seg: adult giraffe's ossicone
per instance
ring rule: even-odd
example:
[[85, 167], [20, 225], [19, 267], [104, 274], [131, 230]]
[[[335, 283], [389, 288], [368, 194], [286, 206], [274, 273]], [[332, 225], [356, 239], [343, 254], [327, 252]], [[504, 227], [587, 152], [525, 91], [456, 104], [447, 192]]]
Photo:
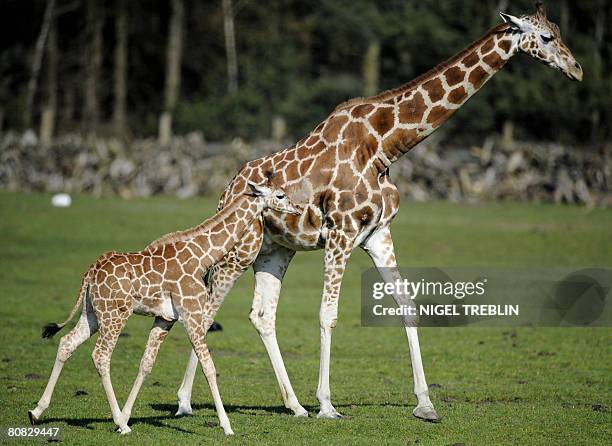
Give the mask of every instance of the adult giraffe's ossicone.
[[[350, 252], [358, 245], [369, 254], [385, 281], [393, 281], [399, 277], [389, 225], [398, 211], [399, 193], [389, 179], [388, 168], [392, 163], [439, 127], [516, 54], [524, 53], [559, 70], [571, 79], [580, 81], [584, 73], [561, 39], [559, 28], [548, 20], [542, 3], [537, 3], [535, 14], [516, 17], [502, 13], [503, 22], [455, 56], [405, 85], [370, 98], [354, 99], [340, 105], [313, 132], [293, 146], [277, 153], [247, 163], [231, 182], [218, 203], [221, 208], [247, 188], [247, 181], [259, 182], [274, 172], [274, 182], [283, 187], [294, 201], [305, 204], [305, 212], [299, 217], [268, 212], [253, 225], [244, 245], [239, 245], [214, 269], [209, 279], [214, 308], [218, 308], [237, 278], [252, 264], [255, 271], [255, 289], [250, 318], [260, 335], [269, 354], [285, 405], [299, 416], [308, 415], [295, 396], [282, 360], [275, 335], [275, 315], [283, 276], [296, 251], [324, 248], [324, 287], [320, 311], [321, 349], [319, 382], [317, 396], [320, 402], [319, 417], [336, 418], [341, 416], [332, 405], [329, 380], [331, 333], [336, 324], [341, 281]], [[417, 405], [413, 412], [417, 418], [434, 421], [438, 416], [430, 400], [422, 363], [416, 327], [406, 327]], [[179, 406], [177, 415], [191, 413], [190, 398], [197, 359], [193, 352], [178, 394]], [[402, 301], [406, 296], [395, 295], [396, 301]]]

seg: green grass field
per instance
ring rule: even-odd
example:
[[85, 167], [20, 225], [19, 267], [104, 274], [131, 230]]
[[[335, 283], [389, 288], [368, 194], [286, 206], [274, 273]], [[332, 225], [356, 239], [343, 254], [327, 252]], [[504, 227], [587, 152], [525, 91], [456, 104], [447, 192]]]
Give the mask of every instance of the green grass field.
[[[218, 317], [225, 331], [208, 336], [217, 369], [221, 393], [236, 436], [226, 439], [220, 429], [203, 374], [199, 370], [194, 389], [192, 417], [174, 418], [175, 396], [190, 350], [183, 328], [178, 323], [162, 347], [155, 369], [146, 381], [133, 411], [132, 434], [124, 438], [115, 433], [108, 404], [90, 356], [95, 341], [89, 340], [68, 360], [42, 424], [63, 426], [65, 444], [207, 444], [211, 443], [250, 444], [467, 444], [612, 444], [612, 328], [533, 329], [467, 328], [420, 330], [421, 346], [432, 399], [444, 421], [433, 425], [412, 417], [414, 402], [407, 344], [402, 329], [360, 327], [360, 273], [372, 265], [364, 253], [355, 250], [343, 283], [339, 321], [332, 340], [332, 401], [347, 418], [340, 420], [316, 420], [319, 346], [318, 310], [322, 283], [322, 252], [299, 253], [288, 270], [278, 311], [278, 339], [295, 392], [312, 417], [298, 420], [285, 411], [266, 352], [248, 318], [253, 282], [252, 273], [246, 273], [228, 297]], [[0, 192], [0, 363], [1, 425], [27, 424], [27, 411], [34, 407], [43, 390], [54, 360], [59, 336], [49, 342], [40, 338], [40, 327], [46, 322], [63, 320], [74, 303], [81, 276], [90, 263], [105, 250], [136, 251], [163, 233], [194, 225], [213, 213], [216, 199], [179, 200], [170, 198], [128, 201], [106, 198], [77, 197], [69, 209], [52, 209], [49, 195], [29, 195]], [[612, 210], [520, 204], [457, 205], [445, 203], [403, 204], [393, 229], [400, 266], [612, 266]], [[113, 355], [112, 378], [119, 402], [122, 406], [136, 374], [152, 319], [133, 315]]]

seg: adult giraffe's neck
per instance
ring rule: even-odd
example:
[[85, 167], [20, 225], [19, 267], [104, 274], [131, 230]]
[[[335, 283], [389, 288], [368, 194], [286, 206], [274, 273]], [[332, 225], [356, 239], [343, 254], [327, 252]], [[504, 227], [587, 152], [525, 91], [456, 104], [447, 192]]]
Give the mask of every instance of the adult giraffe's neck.
[[379, 170], [383, 170], [418, 143], [431, 134], [450, 117], [495, 74], [499, 71], [516, 52], [517, 46], [517, 38], [505, 23], [497, 26], [455, 56], [406, 85], [388, 93], [392, 97], [387, 99], [387, 103], [393, 103], [394, 121], [395, 125], [392, 131], [383, 136], [382, 143], [377, 153], [376, 164]]

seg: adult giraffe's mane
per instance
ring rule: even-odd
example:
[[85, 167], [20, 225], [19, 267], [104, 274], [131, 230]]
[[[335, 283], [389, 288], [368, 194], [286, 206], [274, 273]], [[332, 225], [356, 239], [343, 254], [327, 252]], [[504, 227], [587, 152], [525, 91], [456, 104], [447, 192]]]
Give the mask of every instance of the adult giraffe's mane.
[[360, 104], [384, 102], [406, 92], [423, 83], [429, 79], [437, 76], [443, 71], [461, 60], [483, 44], [491, 35], [505, 32], [511, 29], [509, 25], [505, 23], [501, 23], [492, 28], [480, 38], [472, 43], [461, 51], [445, 61], [437, 65], [428, 71], [420, 75], [407, 83], [400, 86], [370, 97], [359, 97], [348, 100], [338, 105], [333, 111], [336, 112]]

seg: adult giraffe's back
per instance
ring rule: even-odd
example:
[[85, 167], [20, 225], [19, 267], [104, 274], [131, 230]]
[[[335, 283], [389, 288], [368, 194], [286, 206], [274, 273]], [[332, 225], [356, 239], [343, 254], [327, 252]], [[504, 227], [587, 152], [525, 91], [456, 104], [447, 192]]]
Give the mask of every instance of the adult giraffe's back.
[[[402, 87], [368, 98], [358, 98], [340, 105], [309, 135], [290, 148], [246, 164], [231, 182], [220, 200], [220, 208], [246, 189], [247, 181], [262, 182], [267, 176], [275, 184], [284, 188], [294, 202], [305, 204], [305, 212], [299, 216], [266, 212], [262, 221], [257, 221], [243, 241], [214, 271], [210, 278], [211, 296], [218, 308], [238, 277], [252, 264], [255, 271], [256, 284], [250, 319], [260, 334], [271, 360], [286, 407], [298, 415], [308, 415], [294, 394], [281, 357], [275, 334], [275, 316], [282, 280], [288, 265], [296, 251], [324, 248], [324, 287], [320, 311], [321, 343], [320, 371], [317, 397], [321, 403], [319, 417], [336, 418], [341, 416], [331, 404], [329, 378], [331, 333], [336, 324], [340, 286], [346, 263], [353, 249], [359, 245], [369, 254], [385, 281], [393, 281], [399, 277], [389, 225], [398, 210], [399, 193], [388, 177], [388, 166], [441, 125], [517, 53], [523, 52], [561, 71], [571, 79], [582, 80], [582, 69], [561, 39], [558, 27], [547, 20], [543, 4], [536, 4], [536, 14], [519, 17], [501, 14], [504, 21], [452, 58]], [[413, 370], [414, 388], [418, 403], [413, 412], [419, 419], [438, 420], [437, 415], [430, 400], [422, 364], [416, 328], [407, 326], [406, 330]], [[179, 392], [179, 414], [191, 413], [190, 396], [197, 361], [193, 353]], [[395, 295], [397, 301], [403, 301], [405, 296]]]

